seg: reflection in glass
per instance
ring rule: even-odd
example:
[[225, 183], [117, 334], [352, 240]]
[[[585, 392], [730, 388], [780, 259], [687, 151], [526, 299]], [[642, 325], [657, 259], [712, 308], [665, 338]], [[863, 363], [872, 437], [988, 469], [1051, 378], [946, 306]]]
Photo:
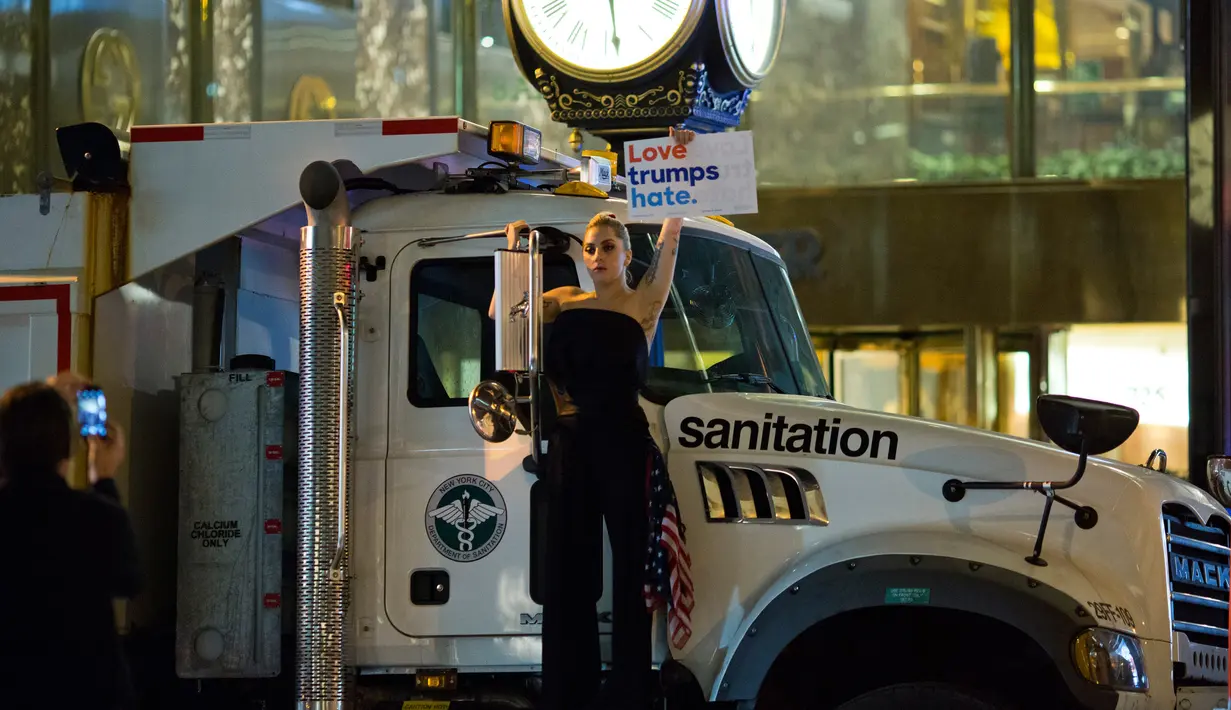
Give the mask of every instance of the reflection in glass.
[[854, 350], [838, 350], [834, 352], [834, 386], [835, 397], [842, 402], [858, 408], [889, 413], [905, 413], [901, 399], [900, 377], [901, 357], [898, 351], [891, 349], [862, 348]]
[[921, 349], [919, 356], [919, 392], [920, 416], [927, 419], [972, 426], [976, 424], [968, 411], [966, 357], [964, 349], [959, 347], [926, 347]]
[[[34, 174], [33, 117], [31, 113], [32, 82], [28, 72], [4, 71], [0, 73], [0, 195], [34, 190]], [[28, 5], [9, 5], [0, 11], [0, 55], [7, 64], [28, 64], [32, 61], [30, 50], [32, 39]]]
[[[744, 124], [756, 131], [759, 178], [763, 183], [787, 185], [853, 184], [899, 180], [995, 180], [1009, 177], [1010, 52], [1015, 29], [1010, 25], [1010, 0], [838, 0], [792, 4], [778, 62], [755, 94]], [[1037, 0], [1034, 18], [1037, 168], [1039, 176], [1147, 178], [1184, 174], [1185, 90], [1181, 0]]]
[[994, 22], [999, 12], [993, 0], [836, 0], [790, 4], [778, 61], [754, 96], [744, 124], [755, 131], [759, 179], [766, 183], [793, 185], [847, 184], [910, 179], [996, 179], [1009, 177], [1007, 135], [1008, 88], [1006, 66], [1010, 39]]
[[[1185, 167], [1185, 61], [1183, 53], [1180, 0], [1070, 0], [1041, 3], [1036, 21], [1036, 92], [1036, 150], [1039, 175], [1073, 178], [1149, 178], [1184, 175]], [[1048, 42], [1047, 32], [1056, 37]]]
[[416, 320], [416, 336], [435, 370], [435, 375], [447, 399], [459, 399], [467, 396], [481, 378], [482, 326], [481, 314], [476, 309], [423, 294], [418, 297]]
[[[525, 78], [513, 56], [506, 31], [501, 0], [477, 0], [478, 23], [478, 74], [477, 81], [478, 103], [478, 122], [484, 125], [493, 120], [517, 120], [540, 129], [543, 135], [543, 145], [567, 153], [570, 128], [562, 123], [553, 122], [546, 102], [535, 87]], [[586, 148], [602, 148], [605, 143], [592, 146], [587, 144]]]
[[1024, 438], [1030, 438], [1032, 409], [1030, 379], [1030, 353], [1022, 351], [1000, 352], [997, 355], [998, 364], [997, 431]]

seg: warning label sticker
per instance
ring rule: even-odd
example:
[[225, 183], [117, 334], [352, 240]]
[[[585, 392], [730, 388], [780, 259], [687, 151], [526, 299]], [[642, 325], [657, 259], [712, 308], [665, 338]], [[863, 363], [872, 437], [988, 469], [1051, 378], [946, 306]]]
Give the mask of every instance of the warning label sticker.
[[192, 531], [190, 536], [192, 540], [199, 541], [201, 548], [219, 548], [228, 546], [229, 542], [242, 536], [239, 520], [209, 520], [207, 521], [194, 521]]

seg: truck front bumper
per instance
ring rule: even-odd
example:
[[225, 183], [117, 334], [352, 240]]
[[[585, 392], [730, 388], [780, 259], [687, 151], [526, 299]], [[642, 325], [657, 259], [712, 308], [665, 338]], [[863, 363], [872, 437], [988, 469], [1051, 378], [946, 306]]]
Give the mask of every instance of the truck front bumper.
[[1183, 685], [1187, 683], [1202, 682], [1179, 680], [1176, 686], [1172, 687], [1173, 644], [1151, 639], [1141, 639], [1146, 671], [1150, 680], [1150, 690], [1146, 693], [1120, 693], [1116, 710], [1228, 710], [1228, 689], [1225, 683], [1218, 685]]
[[1213, 710], [1217, 709], [1228, 710], [1228, 690], [1226, 686], [1219, 687], [1180, 687], [1176, 689], [1176, 701], [1175, 706], [1176, 710]]
[[1179, 680], [1176, 686], [1172, 686], [1173, 645], [1164, 641], [1140, 638], [1145, 662], [1144, 666], [1150, 681], [1149, 691], [1142, 693], [1120, 692], [1116, 710], [1228, 710], [1228, 689], [1225, 683], [1218, 685], [1184, 685], [1184, 683], [1200, 683], [1201, 681]]

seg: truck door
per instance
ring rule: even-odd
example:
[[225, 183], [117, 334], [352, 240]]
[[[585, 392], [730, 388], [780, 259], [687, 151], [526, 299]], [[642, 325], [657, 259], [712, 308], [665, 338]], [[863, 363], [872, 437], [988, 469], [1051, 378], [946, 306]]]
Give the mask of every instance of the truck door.
[[13, 286], [0, 288], [0, 392], [26, 381], [43, 379], [70, 367], [71, 339], [70, 284]]
[[[516, 435], [501, 443], [487, 443], [474, 432], [468, 416], [468, 398], [475, 385], [493, 375], [495, 367], [495, 328], [487, 313], [494, 286], [493, 240], [467, 240], [424, 248], [412, 244], [399, 252], [391, 266], [389, 410], [389, 444], [384, 493], [385, 536], [384, 559], [385, 606], [391, 626], [410, 637], [538, 634], [539, 607], [530, 595], [531, 488], [538, 478], [523, 469], [522, 461], [530, 452], [529, 436]], [[579, 285], [577, 264], [567, 255], [545, 257], [544, 290], [564, 285]]]

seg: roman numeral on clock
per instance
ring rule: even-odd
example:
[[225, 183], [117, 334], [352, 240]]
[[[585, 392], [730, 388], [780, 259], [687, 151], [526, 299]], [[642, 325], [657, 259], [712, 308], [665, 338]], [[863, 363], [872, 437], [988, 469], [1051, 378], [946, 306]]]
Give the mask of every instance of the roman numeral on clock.
[[583, 28], [583, 21], [577, 21], [569, 35], [567, 41], [571, 44], [575, 43], [577, 39], [580, 35]]
[[548, 16], [552, 16], [564, 10], [567, 6], [568, 0], [552, 0], [543, 7], [544, 14]]
[[654, 0], [652, 8], [668, 19], [672, 18], [679, 9], [679, 4], [678, 0]]

